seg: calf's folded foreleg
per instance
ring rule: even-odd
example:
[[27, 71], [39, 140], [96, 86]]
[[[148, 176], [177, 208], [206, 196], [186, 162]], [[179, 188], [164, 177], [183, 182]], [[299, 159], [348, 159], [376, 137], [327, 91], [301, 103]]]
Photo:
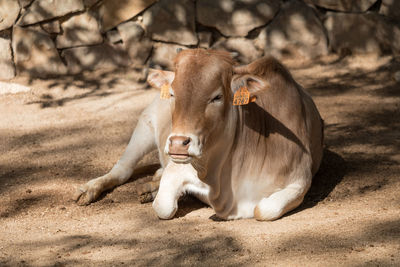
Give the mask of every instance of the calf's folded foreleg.
[[75, 201], [80, 205], [87, 205], [96, 200], [102, 192], [113, 188], [126, 182], [131, 176], [138, 161], [146, 154], [157, 147], [156, 145], [154, 129], [152, 125], [150, 111], [151, 106], [142, 113], [142, 114], [133, 133], [129, 143], [125, 151], [122, 156], [109, 173], [103, 176], [91, 180], [78, 188], [74, 196]]
[[163, 171], [158, 192], [153, 203], [153, 208], [160, 219], [169, 219], [173, 218], [178, 208], [178, 200], [184, 193], [191, 194], [195, 196], [205, 203], [208, 203], [208, 198], [209, 186], [199, 180], [197, 172], [191, 164], [178, 164], [170, 161]]

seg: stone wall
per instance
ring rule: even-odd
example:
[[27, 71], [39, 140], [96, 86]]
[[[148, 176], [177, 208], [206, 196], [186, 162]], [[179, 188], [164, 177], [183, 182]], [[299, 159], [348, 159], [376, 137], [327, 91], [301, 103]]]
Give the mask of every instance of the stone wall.
[[25, 74], [36, 77], [44, 77], [78, 73], [83, 71], [104, 68], [157, 66], [170, 69], [177, 48], [196, 47], [221, 49], [238, 52], [238, 61], [244, 63], [249, 62], [267, 53], [271, 53], [276, 56], [291, 55], [313, 58], [330, 53], [391, 53], [398, 57], [400, 53], [400, 1], [388, 0], [257, 0], [119, 0], [0, 0], [0, 79], [12, 79], [16, 75]]

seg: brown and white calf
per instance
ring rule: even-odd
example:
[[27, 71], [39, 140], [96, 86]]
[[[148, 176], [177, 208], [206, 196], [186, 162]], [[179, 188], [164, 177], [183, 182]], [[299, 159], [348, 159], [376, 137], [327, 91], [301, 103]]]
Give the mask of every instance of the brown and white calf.
[[[162, 174], [159, 189], [152, 206], [161, 219], [171, 219], [177, 210], [178, 198], [186, 193], [192, 194], [213, 208], [217, 216], [224, 219], [255, 218], [259, 220], [274, 220], [300, 205], [311, 184], [312, 178], [319, 168], [322, 156], [323, 125], [318, 111], [312, 99], [292, 77], [288, 70], [275, 59], [271, 57], [262, 58], [246, 66], [236, 67], [229, 53], [218, 51], [196, 49], [180, 51], [175, 61], [175, 72], [156, 70], [149, 75], [148, 82], [154, 87], [169, 91], [165, 99], [156, 98], [143, 112], [124, 154], [108, 174], [92, 180], [79, 188], [76, 198], [80, 203], [87, 204], [95, 200], [103, 191], [124, 183], [129, 179], [137, 163], [143, 156], [154, 148], [158, 148], [162, 169], [157, 173]], [[249, 104], [236, 106], [232, 104], [234, 93], [244, 86], [249, 91], [251, 100]]]

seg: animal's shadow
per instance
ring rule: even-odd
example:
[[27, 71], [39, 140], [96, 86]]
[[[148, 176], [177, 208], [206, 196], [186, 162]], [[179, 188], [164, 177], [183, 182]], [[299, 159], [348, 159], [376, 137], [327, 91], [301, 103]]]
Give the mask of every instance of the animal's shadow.
[[338, 154], [330, 150], [325, 148], [322, 161], [318, 172], [313, 178], [312, 184], [304, 199], [303, 203], [297, 208], [291, 212], [286, 215], [290, 215], [306, 209], [311, 208], [318, 204], [320, 202], [327, 198], [334, 189], [342, 180], [346, 174], [347, 170], [346, 161]]
[[189, 195], [185, 195], [179, 200], [178, 205], [178, 209], [174, 217], [175, 218], [185, 217], [188, 214], [194, 211], [208, 206], [202, 202], [195, 197]]
[[[151, 176], [155, 175], [153, 174], [162, 166], [159, 164], [149, 164], [151, 165], [146, 165], [136, 168], [130, 178], [125, 184], [129, 183]], [[113, 192], [116, 188], [115, 186], [114, 188], [103, 191], [100, 195], [93, 203], [99, 202], [103, 200], [107, 195]]]

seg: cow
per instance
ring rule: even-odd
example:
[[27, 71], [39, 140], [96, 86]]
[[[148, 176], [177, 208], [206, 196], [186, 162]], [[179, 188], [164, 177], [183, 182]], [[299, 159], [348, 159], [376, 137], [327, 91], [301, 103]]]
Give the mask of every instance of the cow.
[[264, 221], [275, 220], [301, 204], [321, 163], [323, 151], [323, 121], [312, 99], [294, 79], [286, 68], [277, 60], [270, 56], [263, 57], [247, 65], [237, 66], [228, 52], [199, 49], [188, 49], [179, 52], [175, 60], [175, 71], [152, 70], [148, 77], [148, 82], [151, 86], [161, 89], [161, 94], [142, 113], [125, 152], [108, 174], [90, 181], [78, 189], [75, 198], [80, 204], [88, 204], [93, 201], [104, 191], [124, 183], [130, 178], [137, 163], [145, 154], [157, 148], [161, 165], [156, 174], [161, 177], [158, 192], [153, 202], [152, 207], [160, 219], [172, 219], [178, 208], [178, 199], [185, 194], [193, 195], [213, 208], [217, 217], [226, 220], [245, 218], [253, 218]]

